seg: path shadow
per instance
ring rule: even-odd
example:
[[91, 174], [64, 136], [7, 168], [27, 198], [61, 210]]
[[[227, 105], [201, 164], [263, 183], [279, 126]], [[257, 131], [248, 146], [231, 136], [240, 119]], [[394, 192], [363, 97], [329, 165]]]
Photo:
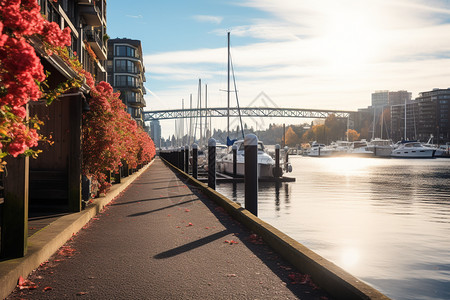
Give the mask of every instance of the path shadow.
[[111, 204], [111, 206], [116, 206], [125, 205], [142, 202], [159, 200], [177, 198], [191, 196], [195, 196], [193, 193], [191, 194], [177, 195], [171, 196], [159, 197], [146, 199], [140, 200], [136, 200], [127, 202], [123, 202], [115, 203]]
[[[189, 200], [187, 201], [179, 202], [175, 204], [152, 210], [143, 212], [141, 212], [129, 215], [126, 217], [136, 217], [145, 215], [159, 211], [161, 211], [170, 208], [189, 203], [197, 201], [201, 201], [197, 198], [195, 199]], [[169, 197], [167, 198], [171, 198], [173, 197]]]
[[169, 258], [190, 251], [194, 249], [202, 246], [219, 239], [231, 233], [230, 232], [229, 230], [224, 230], [222, 231], [221, 231], [194, 241], [178, 247], [162, 252], [154, 256], [155, 259], [160, 259]]

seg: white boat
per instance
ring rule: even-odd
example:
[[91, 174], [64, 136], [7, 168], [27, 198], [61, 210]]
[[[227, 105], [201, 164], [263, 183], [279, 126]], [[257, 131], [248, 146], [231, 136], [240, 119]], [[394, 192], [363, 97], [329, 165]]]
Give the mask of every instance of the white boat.
[[402, 158], [433, 158], [435, 153], [436, 149], [428, 147], [423, 146], [420, 142], [414, 141], [404, 141], [400, 143], [398, 143], [398, 147], [392, 151], [391, 157]]
[[432, 144], [433, 136], [434, 135], [431, 135], [427, 143], [423, 143], [422, 145], [426, 147], [432, 148], [436, 150], [434, 156], [437, 157], [443, 157], [448, 156], [449, 151], [448, 146], [450, 145], [440, 145]]
[[329, 147], [333, 149], [334, 151], [333, 155], [336, 156], [343, 155], [347, 155], [352, 143], [348, 141], [338, 140], [336, 141], [331, 143]]
[[348, 151], [348, 154], [352, 156], [363, 157], [372, 157], [374, 154], [374, 152], [370, 150], [368, 144], [366, 140], [363, 140], [359, 141], [353, 141]]
[[312, 142], [311, 146], [307, 153], [308, 156], [317, 157], [322, 157], [331, 156], [334, 154], [335, 150], [324, 145], [325, 144], [320, 144], [316, 142]]
[[395, 149], [395, 146], [392, 140], [388, 139], [374, 138], [368, 144], [368, 149], [373, 152], [373, 155], [379, 157], [389, 157], [394, 149]]
[[444, 157], [450, 157], [450, 143], [446, 143], [445, 145], [440, 145], [438, 149], [439, 149], [439, 156], [438, 154], [437, 156], [438, 152], [435, 153], [435, 156]]
[[[270, 155], [266, 153], [263, 143], [260, 141], [258, 141], [258, 154], [257, 158], [258, 162], [258, 178], [269, 177], [273, 177], [273, 171], [275, 167], [275, 162]], [[238, 176], [244, 176], [245, 171], [244, 140], [239, 140], [234, 143], [237, 147], [237, 161], [236, 170]], [[228, 174], [233, 175], [233, 153], [231, 150], [230, 152], [218, 160], [218, 166], [220, 172]], [[281, 162], [280, 165], [281, 168]]]

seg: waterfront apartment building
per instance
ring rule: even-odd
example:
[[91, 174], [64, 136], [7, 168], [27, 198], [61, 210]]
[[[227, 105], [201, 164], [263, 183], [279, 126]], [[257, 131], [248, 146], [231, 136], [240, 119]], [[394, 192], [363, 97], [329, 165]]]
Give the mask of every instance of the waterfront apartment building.
[[[450, 101], [450, 89], [434, 89], [431, 91], [423, 92], [413, 101], [406, 102], [406, 122], [405, 121], [405, 104], [399, 104], [391, 106], [391, 132], [393, 140], [407, 139], [414, 140], [416, 139], [425, 142], [433, 135], [433, 142], [440, 144], [450, 142], [450, 111], [449, 107]], [[406, 125], [406, 132], [405, 129], [405, 123]]]
[[145, 75], [145, 68], [143, 64], [143, 59], [141, 41], [124, 38], [108, 39], [108, 54], [107, 67], [108, 77], [107, 81], [112, 85], [115, 91], [119, 91], [121, 99], [127, 107], [127, 111], [136, 121], [140, 126], [144, 126], [143, 108], [147, 105], [144, 99], [146, 92], [143, 84], [146, 80]]
[[108, 37], [106, 33], [106, 0], [95, 0], [97, 1], [85, 0], [76, 1], [64, 0], [55, 1], [49, 0], [38, 0], [41, 10], [41, 14], [45, 15], [48, 20], [59, 24], [61, 28], [69, 27], [71, 30], [72, 43], [68, 49], [71, 56], [76, 53], [84, 69], [91, 73], [97, 82], [106, 81], [106, 74], [105, 63], [107, 56], [107, 52], [106, 41]]

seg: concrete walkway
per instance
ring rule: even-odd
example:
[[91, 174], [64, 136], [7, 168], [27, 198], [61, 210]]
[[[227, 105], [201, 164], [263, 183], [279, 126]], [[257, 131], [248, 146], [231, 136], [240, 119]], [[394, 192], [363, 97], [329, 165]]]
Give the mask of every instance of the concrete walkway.
[[81, 297], [91, 299], [332, 299], [323, 290], [317, 289], [307, 276], [298, 272], [263, 243], [261, 239], [231, 217], [221, 208], [205, 197], [199, 189], [188, 184], [186, 180], [178, 176], [157, 158], [154, 163], [119, 196], [53, 256], [27, 278], [36, 285], [36, 289], [16, 289], [7, 299], [68, 299]]

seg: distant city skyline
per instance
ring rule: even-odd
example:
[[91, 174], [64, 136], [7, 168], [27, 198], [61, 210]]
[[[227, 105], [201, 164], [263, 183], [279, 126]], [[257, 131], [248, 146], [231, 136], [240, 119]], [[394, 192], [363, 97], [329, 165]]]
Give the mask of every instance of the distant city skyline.
[[[279, 107], [354, 110], [371, 105], [371, 94], [376, 90], [410, 91], [414, 100], [420, 92], [450, 87], [450, 1], [401, 1], [397, 0], [355, 1], [310, 0], [306, 1], [282, 0], [275, 2], [267, 0], [245, 0], [237, 2], [207, 1], [138, 1], [126, 2], [113, 0], [108, 2], [108, 33], [111, 38], [124, 37], [142, 40], [147, 81], [146, 110], [172, 109], [181, 108], [182, 98], [187, 108], [191, 93], [196, 106], [198, 78], [208, 85], [208, 101], [210, 106], [224, 106], [226, 99], [226, 75], [227, 55], [226, 32], [231, 31], [232, 55], [240, 104], [245, 107], [263, 90]], [[162, 125], [162, 136], [166, 137], [174, 131], [174, 121], [163, 121]], [[213, 120], [213, 127], [223, 128], [225, 120]], [[267, 125], [281, 120], [266, 120]]]

